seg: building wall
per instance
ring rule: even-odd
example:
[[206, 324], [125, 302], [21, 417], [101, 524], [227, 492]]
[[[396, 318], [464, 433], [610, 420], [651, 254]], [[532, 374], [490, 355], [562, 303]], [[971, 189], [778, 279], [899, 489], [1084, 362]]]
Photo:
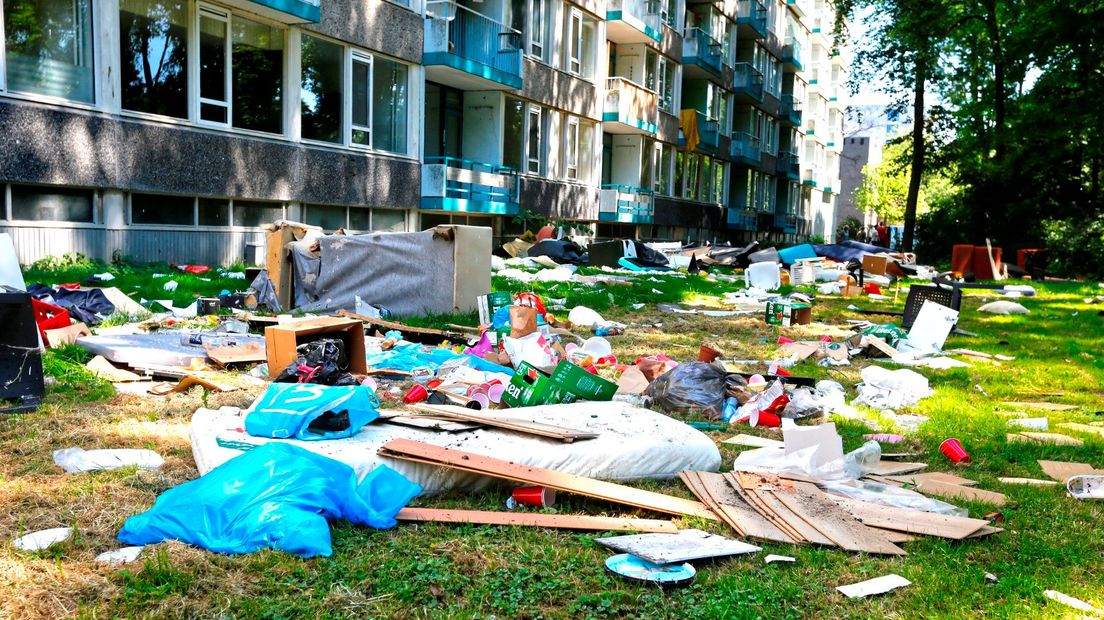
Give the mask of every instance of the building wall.
[[836, 219], [839, 224], [852, 217], [865, 224], [872, 223], [873, 216], [864, 213], [855, 206], [855, 193], [861, 187], [864, 178], [863, 169], [867, 166], [877, 166], [881, 161], [881, 144], [875, 142], [874, 137], [862, 135], [849, 137], [845, 139], [840, 167], [841, 189], [837, 210]]

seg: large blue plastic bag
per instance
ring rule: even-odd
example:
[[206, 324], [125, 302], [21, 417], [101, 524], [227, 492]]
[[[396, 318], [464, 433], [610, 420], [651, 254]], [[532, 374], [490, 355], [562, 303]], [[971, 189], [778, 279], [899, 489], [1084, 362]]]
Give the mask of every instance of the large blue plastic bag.
[[328, 386], [306, 383], [271, 383], [246, 412], [245, 431], [252, 436], [284, 439], [317, 440], [342, 438], [354, 435], [365, 425], [377, 419], [379, 402], [373, 390], [367, 386]]
[[329, 521], [342, 519], [380, 529], [392, 528], [396, 523], [394, 516], [413, 498], [422, 492], [421, 487], [385, 465], [376, 466], [358, 485], [355, 471], [348, 465], [290, 444], [272, 442], [251, 450], [219, 466], [200, 478], [170, 489], [159, 496], [150, 511], [127, 518], [118, 536], [119, 541], [132, 545], [142, 545], [177, 540], [219, 553], [238, 554], [271, 548], [307, 557], [332, 555]]
[[475, 369], [486, 372], [497, 372], [513, 376], [514, 369], [490, 362], [473, 355], [456, 353], [448, 349], [440, 348], [430, 348], [414, 343], [407, 343], [398, 345], [386, 351], [368, 355], [366, 359], [368, 368], [375, 368], [406, 371], [408, 372], [420, 367], [427, 367], [434, 371], [438, 370], [442, 364], [456, 358], [467, 358], [470, 366]]

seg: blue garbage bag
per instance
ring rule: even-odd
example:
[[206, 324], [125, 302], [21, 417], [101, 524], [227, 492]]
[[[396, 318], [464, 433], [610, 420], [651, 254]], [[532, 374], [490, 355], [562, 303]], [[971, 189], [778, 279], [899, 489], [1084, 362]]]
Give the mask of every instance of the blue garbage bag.
[[487, 361], [473, 355], [456, 353], [449, 349], [439, 348], [430, 348], [414, 343], [408, 343], [396, 346], [389, 350], [374, 354], [368, 355], [366, 360], [368, 368], [377, 368], [410, 372], [416, 368], [423, 367], [429, 368], [435, 372], [446, 362], [459, 357], [467, 357], [469, 365], [474, 369], [486, 372], [496, 372], [511, 375], [515, 374], [513, 369]]
[[377, 466], [359, 484], [353, 467], [288, 443], [272, 442], [251, 450], [221, 465], [200, 478], [170, 489], [159, 496], [150, 511], [127, 518], [117, 538], [128, 545], [142, 545], [177, 540], [219, 553], [240, 554], [271, 548], [306, 557], [333, 555], [329, 522], [340, 519], [379, 529], [391, 528], [396, 524], [395, 515], [413, 498], [421, 493], [421, 487], [385, 465]]
[[362, 427], [378, 418], [379, 402], [372, 388], [363, 385], [347, 386], [330, 386], [308, 383], [271, 383], [246, 412], [245, 431], [252, 436], [284, 439], [319, 440], [349, 437], [357, 433]]

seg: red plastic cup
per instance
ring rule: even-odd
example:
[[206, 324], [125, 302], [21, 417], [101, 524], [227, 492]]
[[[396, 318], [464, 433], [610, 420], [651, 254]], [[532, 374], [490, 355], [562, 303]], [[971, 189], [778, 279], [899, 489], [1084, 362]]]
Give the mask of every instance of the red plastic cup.
[[940, 448], [941, 452], [951, 461], [956, 464], [963, 463], [971, 463], [972, 459], [966, 451], [959, 440], [955, 438], [950, 438], [941, 443]]
[[416, 384], [403, 396], [403, 402], [407, 404], [414, 404], [426, 400], [429, 395], [425, 386]]
[[711, 363], [720, 356], [720, 352], [713, 348], [702, 344], [699, 349], [699, 361], [707, 363]]
[[872, 282], [864, 283], [864, 291], [868, 294], [881, 294], [881, 289], [877, 284]]
[[777, 343], [780, 344], [788, 344], [793, 343], [796, 341], [794, 339], [783, 336], [779, 336]]
[[755, 426], [764, 427], [776, 428], [781, 426], [781, 421], [780, 417], [774, 414], [766, 412], [760, 412], [758, 415], [758, 419]]
[[516, 504], [532, 507], [543, 508], [551, 507], [554, 503], [556, 493], [554, 489], [550, 489], [542, 486], [525, 486], [515, 488], [512, 492], [511, 496]]

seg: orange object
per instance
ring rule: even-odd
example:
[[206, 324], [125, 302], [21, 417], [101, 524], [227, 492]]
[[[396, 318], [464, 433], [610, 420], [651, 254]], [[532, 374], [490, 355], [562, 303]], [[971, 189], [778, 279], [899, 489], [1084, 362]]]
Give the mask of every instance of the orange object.
[[536, 237], [536, 241], [539, 242], [553, 237], [555, 233], [555, 228], [551, 225], [546, 225], [537, 232]]
[[520, 505], [539, 508], [544, 508], [551, 507], [555, 501], [556, 491], [542, 486], [524, 486], [513, 489], [511, 496], [516, 503]]
[[[973, 256], [973, 272], [978, 280], [992, 280], [995, 276], [989, 257], [989, 253], [988, 248], [981, 246], [975, 246]], [[992, 247], [992, 259], [999, 270], [1002, 260], [1002, 252], [1000, 247]]]
[[952, 251], [951, 270], [955, 276], [959, 277], [967, 272], [973, 271], [974, 255], [975, 246], [966, 244], [953, 245]]

